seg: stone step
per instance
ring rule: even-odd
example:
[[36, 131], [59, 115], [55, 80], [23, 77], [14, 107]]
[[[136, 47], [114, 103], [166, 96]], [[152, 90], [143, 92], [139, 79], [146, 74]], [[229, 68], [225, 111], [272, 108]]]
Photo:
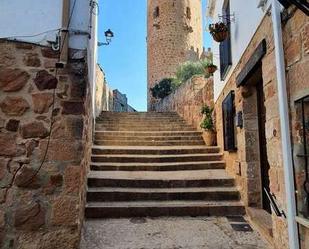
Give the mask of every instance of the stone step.
[[176, 131], [182, 132], [180, 131], [189, 131], [193, 132], [195, 131], [193, 128], [189, 127], [178, 127], [174, 128], [166, 127], [115, 127], [105, 127], [100, 125], [96, 125], [96, 130], [103, 131], [150, 131], [148, 132], [157, 131], [167, 131], [171, 132]]
[[197, 170], [220, 169], [225, 169], [225, 161], [203, 161], [201, 162], [188, 162], [166, 163], [91, 163], [90, 169], [96, 171], [174, 171], [193, 170]]
[[130, 140], [141, 141], [180, 141], [203, 140], [203, 139], [200, 135], [190, 136], [117, 136], [101, 134], [98, 134], [94, 136], [96, 140], [117, 140], [130, 141]]
[[196, 131], [102, 131], [96, 130], [95, 133], [95, 135], [99, 135], [118, 136], [127, 136], [131, 137], [148, 136], [154, 136], [158, 137], [165, 136], [201, 136], [202, 134], [202, 132]]
[[131, 171], [90, 171], [88, 175], [88, 187], [116, 187], [151, 188], [190, 187], [212, 187], [221, 186], [230, 187], [234, 186], [234, 179], [228, 176], [225, 170], [217, 169], [219, 170], [204, 170], [182, 171], [137, 171], [139, 172]]
[[205, 145], [204, 141], [200, 139], [192, 140], [183, 140], [177, 141], [177, 140], [157, 141], [150, 141], [130, 140], [126, 140], [128, 141], [122, 140], [117, 140], [113, 139], [115, 140], [96, 140], [95, 139], [94, 144], [100, 146], [192, 146]]
[[97, 124], [107, 123], [124, 124], [132, 124], [136, 123], [141, 124], [186, 124], [184, 125], [188, 124], [183, 120], [178, 118], [97, 118], [96, 121]]
[[97, 123], [96, 128], [98, 130], [104, 130], [119, 131], [117, 130], [123, 131], [127, 130], [132, 131], [161, 131], [168, 130], [173, 131], [171, 130], [184, 131], [190, 131], [194, 130], [192, 127], [188, 126], [175, 126], [161, 125], [143, 126], [127, 126], [109, 125], [110, 126], [104, 125], [98, 125]]
[[143, 116], [147, 117], [158, 116], [165, 116], [163, 117], [171, 116], [175, 116], [179, 117], [179, 115], [175, 112], [113, 112], [105, 111], [103, 112], [99, 115], [103, 117], [108, 116], [116, 117], [119, 116], [131, 117], [134, 116]]
[[140, 123], [134, 122], [126, 124], [114, 123], [106, 123], [100, 122], [102, 123], [96, 123], [97, 128], [98, 127], [102, 127], [107, 128], [113, 127], [122, 128], [120, 127], [127, 128], [133, 128], [131, 129], [138, 128], [138, 127], [144, 129], [148, 127], [149, 128], [153, 129], [157, 127], [160, 128], [174, 129], [183, 128], [189, 128], [193, 129], [193, 127], [189, 125], [185, 124], [173, 123], [164, 123], [160, 122], [156, 123], [149, 123], [149, 124], [142, 122], [144, 123]]
[[132, 217], [140, 217], [179, 216], [213, 216], [242, 215], [246, 213], [243, 204], [239, 201], [151, 201], [146, 201], [144, 202], [91, 202], [86, 204], [85, 214], [86, 218], [109, 218]]
[[97, 155], [109, 154], [126, 155], [126, 154], [133, 155], [166, 155], [193, 154], [220, 153], [220, 148], [215, 146], [156, 146], [152, 147], [138, 146], [134, 147], [134, 146], [93, 146], [92, 149], [92, 154]]
[[92, 162], [117, 162], [134, 163], [132, 162], [139, 163], [144, 163], [177, 162], [182, 162], [205, 161], [220, 161], [222, 157], [222, 153], [208, 153], [206, 154], [191, 154], [169, 155], [116, 155], [118, 154], [112, 155], [111, 154], [105, 155], [92, 155], [91, 160], [92, 158]]
[[104, 202], [113, 201], [111, 202], [120, 201], [138, 201], [175, 200], [197, 200], [212, 201], [216, 200], [218, 201], [239, 200], [240, 196], [236, 188], [230, 187], [213, 187], [209, 188], [155, 188], [151, 189], [147, 188], [89, 188], [87, 191], [87, 202]]

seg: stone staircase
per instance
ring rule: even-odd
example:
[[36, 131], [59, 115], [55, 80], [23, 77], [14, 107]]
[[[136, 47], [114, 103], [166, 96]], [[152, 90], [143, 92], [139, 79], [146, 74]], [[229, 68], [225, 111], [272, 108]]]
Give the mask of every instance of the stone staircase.
[[206, 147], [200, 132], [196, 131], [175, 113], [120, 113], [104, 112], [97, 120], [94, 144], [92, 150], [91, 170], [88, 177], [87, 202], [85, 212], [86, 218], [109, 218], [145, 216], [215, 216], [238, 215], [244, 214], [244, 207], [240, 200], [240, 196], [235, 186], [234, 179], [227, 175], [225, 171], [225, 163], [218, 147]]

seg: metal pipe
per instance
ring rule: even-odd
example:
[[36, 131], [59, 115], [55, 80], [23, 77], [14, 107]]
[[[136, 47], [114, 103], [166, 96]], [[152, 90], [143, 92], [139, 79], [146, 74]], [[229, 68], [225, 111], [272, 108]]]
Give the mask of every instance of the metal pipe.
[[60, 62], [67, 64], [68, 58], [68, 53], [69, 37], [68, 31], [70, 11], [70, 0], [63, 0], [62, 11], [62, 23], [61, 38], [60, 53], [61, 51], [60, 58]]
[[289, 116], [288, 102], [286, 86], [285, 66], [284, 57], [283, 43], [282, 38], [281, 15], [280, 6], [277, 0], [272, 0], [272, 19], [273, 25], [274, 41], [276, 64], [277, 79], [278, 97], [280, 116], [281, 133], [282, 141], [282, 149], [284, 172], [285, 188], [286, 194], [287, 216], [288, 231], [289, 241], [289, 249], [299, 249], [299, 244], [298, 229], [295, 217], [296, 217], [296, 210], [295, 193], [294, 182], [292, 152], [290, 133]]

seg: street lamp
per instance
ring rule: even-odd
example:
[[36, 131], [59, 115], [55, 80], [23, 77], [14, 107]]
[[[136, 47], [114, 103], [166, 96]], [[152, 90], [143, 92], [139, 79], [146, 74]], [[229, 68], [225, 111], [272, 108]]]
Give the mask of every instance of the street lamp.
[[106, 38], [106, 42], [98, 42], [98, 46], [108, 45], [110, 44], [113, 37], [114, 37], [114, 33], [109, 29], [108, 30], [104, 32]]

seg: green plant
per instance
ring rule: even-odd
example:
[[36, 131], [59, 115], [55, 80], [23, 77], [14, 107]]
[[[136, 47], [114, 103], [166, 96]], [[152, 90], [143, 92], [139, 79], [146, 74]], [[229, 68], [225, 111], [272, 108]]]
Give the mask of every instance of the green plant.
[[209, 30], [212, 35], [217, 34], [215, 33], [226, 32], [228, 31], [228, 28], [226, 24], [222, 22], [217, 22], [219, 23], [210, 24], [209, 26]]
[[167, 96], [171, 93], [173, 89], [172, 88], [172, 84], [174, 79], [172, 78], [164, 78], [152, 88], [150, 90], [152, 94], [153, 97], [157, 99], [161, 99]]
[[204, 73], [204, 69], [201, 63], [199, 62], [195, 62], [187, 61], [179, 66], [176, 71], [176, 79], [180, 82], [182, 83], [185, 82], [195, 75], [203, 75]]
[[200, 63], [202, 64], [203, 68], [211, 67], [215, 66], [213, 67], [217, 67], [218, 66], [214, 65], [212, 61], [208, 60], [202, 60]]
[[200, 126], [204, 129], [209, 131], [213, 131], [214, 129], [214, 125], [212, 116], [213, 114], [213, 110], [215, 109], [208, 107], [210, 106], [205, 105], [204, 107], [203, 105], [201, 112], [204, 116], [204, 118]]

